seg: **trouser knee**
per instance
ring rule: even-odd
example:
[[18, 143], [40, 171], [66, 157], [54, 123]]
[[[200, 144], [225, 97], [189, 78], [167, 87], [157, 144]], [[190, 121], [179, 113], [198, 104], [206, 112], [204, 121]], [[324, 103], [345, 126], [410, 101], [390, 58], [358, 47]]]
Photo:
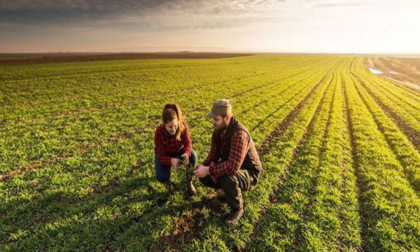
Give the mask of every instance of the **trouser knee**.
[[219, 179], [218, 183], [223, 190], [225, 194], [226, 198], [226, 201], [231, 208], [232, 209], [236, 209], [243, 208], [242, 191], [240, 187], [239, 186], [238, 180], [236, 174], [229, 176], [224, 176]]
[[169, 181], [170, 177], [170, 168], [171, 167], [160, 164], [158, 160], [158, 156], [156, 154], [155, 157], [155, 170], [156, 178], [158, 181], [163, 183]]
[[210, 176], [207, 176], [203, 178], [199, 178], [199, 180], [203, 185], [207, 187], [218, 188], [218, 187], [213, 181]]

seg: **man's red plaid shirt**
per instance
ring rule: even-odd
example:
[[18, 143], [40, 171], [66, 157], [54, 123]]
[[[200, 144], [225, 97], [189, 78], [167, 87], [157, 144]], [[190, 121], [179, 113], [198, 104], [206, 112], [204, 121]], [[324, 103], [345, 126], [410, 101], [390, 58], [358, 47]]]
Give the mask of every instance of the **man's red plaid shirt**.
[[[218, 147], [212, 138], [211, 149], [209, 155], [203, 163], [203, 165], [210, 166], [209, 170], [210, 174], [213, 178], [213, 180], [217, 181], [217, 179], [223, 176], [227, 175], [227, 176], [235, 173], [239, 170], [245, 158], [249, 148], [250, 137], [245, 131], [241, 130], [237, 130], [233, 132], [231, 140], [231, 144], [229, 156], [228, 160], [216, 163], [215, 163], [210, 160], [218, 160], [221, 155], [221, 149], [219, 145]], [[225, 138], [222, 132], [220, 135], [221, 139]]]

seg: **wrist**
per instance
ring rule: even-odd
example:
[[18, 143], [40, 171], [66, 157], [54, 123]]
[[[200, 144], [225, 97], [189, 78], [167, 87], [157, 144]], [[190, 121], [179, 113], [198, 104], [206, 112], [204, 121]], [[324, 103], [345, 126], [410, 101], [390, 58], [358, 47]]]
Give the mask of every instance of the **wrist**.
[[210, 162], [210, 164], [208, 166], [208, 173], [211, 174], [211, 172], [214, 167], [215, 163], [214, 162]]

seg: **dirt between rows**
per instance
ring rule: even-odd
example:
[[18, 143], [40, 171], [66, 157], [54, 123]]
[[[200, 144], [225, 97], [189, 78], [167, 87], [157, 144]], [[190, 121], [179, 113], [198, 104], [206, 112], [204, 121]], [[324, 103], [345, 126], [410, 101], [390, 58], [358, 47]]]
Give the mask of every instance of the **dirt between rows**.
[[[57, 54], [53, 53], [43, 54], [27, 54], [27, 58], [11, 59], [0, 59], [0, 66], [18, 65], [39, 64], [52, 63], [75, 62], [97, 61], [116, 60], [146, 59], [204, 59], [223, 58], [245, 56], [249, 56], [254, 54], [236, 53], [224, 53], [202, 52], [164, 52], [160, 53], [100, 53], [96, 54], [86, 53], [87, 54], [79, 53], [67, 53]], [[21, 56], [19, 57], [25, 57], [25, 55]]]
[[369, 86], [357, 76], [355, 76], [367, 92], [384, 111], [396, 124], [400, 129], [406, 136], [416, 149], [420, 150], [420, 137], [419, 137], [417, 132], [411, 127], [391, 108], [387, 105], [376, 95], [367, 87]]

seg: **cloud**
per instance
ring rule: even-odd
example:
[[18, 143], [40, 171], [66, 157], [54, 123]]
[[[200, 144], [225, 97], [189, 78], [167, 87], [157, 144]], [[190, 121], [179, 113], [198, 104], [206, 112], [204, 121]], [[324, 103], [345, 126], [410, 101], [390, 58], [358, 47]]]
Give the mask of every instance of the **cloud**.
[[95, 0], [91, 1], [79, 0], [74, 0], [70, 1], [62, 0], [55, 1], [49, 0], [38, 0], [32, 1], [19, 0], [15, 1], [5, 1], [0, 3], [0, 21], [4, 22], [30, 24], [35, 23], [49, 23], [82, 22], [87, 21], [104, 20], [135, 13], [143, 14], [155, 11], [170, 2], [166, 0], [160, 0], [148, 1], [142, 0], [136, 1], [132, 0], [118, 1], [105, 0], [103, 1]]
[[[250, 15], [262, 12], [271, 6], [272, 7], [280, 1], [268, 0], [247, 0], [235, 1], [221, 0], [217, 1], [195, 0], [126, 0], [122, 1], [106, 0], [94, 0], [90, 1], [84, 0], [24, 0], [6, 1], [0, 0], [0, 22], [5, 23], [36, 24], [78, 24], [88, 22], [100, 22], [105, 21], [117, 23], [122, 20], [137, 20], [163, 17], [174, 18], [184, 17], [184, 20], [193, 19], [198, 17], [206, 19], [214, 18], [218, 23], [218, 19], [230, 16], [234, 18], [244, 15]], [[205, 25], [211, 27], [211, 24]]]
[[373, 4], [373, 2], [372, 0], [368, 1], [356, 0], [343, 0], [339, 1], [335, 0], [327, 0], [323, 1], [311, 1], [314, 5], [314, 7], [329, 8], [355, 7], [362, 6], [366, 5]]

